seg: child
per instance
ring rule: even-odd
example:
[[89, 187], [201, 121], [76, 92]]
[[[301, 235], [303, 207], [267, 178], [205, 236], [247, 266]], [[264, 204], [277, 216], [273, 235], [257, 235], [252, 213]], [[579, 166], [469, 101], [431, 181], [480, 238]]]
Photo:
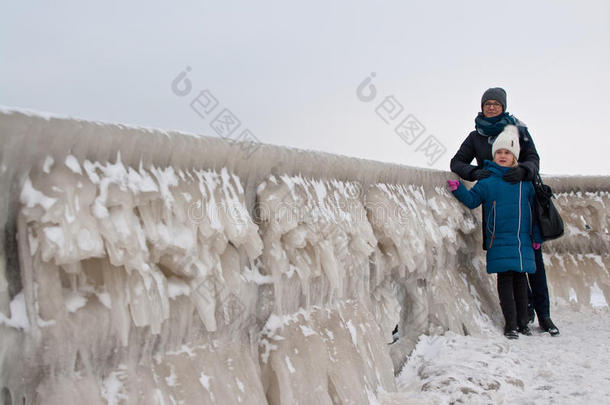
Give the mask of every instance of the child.
[[493, 162], [485, 160], [483, 167], [491, 172], [491, 177], [480, 179], [470, 191], [458, 181], [448, 180], [449, 187], [455, 196], [465, 205], [471, 209], [483, 204], [483, 214], [486, 219], [487, 273], [497, 273], [497, 287], [505, 323], [504, 335], [510, 339], [518, 339], [518, 332], [526, 335], [533, 335], [528, 326], [528, 317], [527, 308], [528, 302], [526, 273], [534, 273], [536, 269], [533, 249], [539, 249], [542, 239], [537, 225], [534, 220], [533, 204], [534, 200], [534, 190], [531, 182], [508, 183], [501, 177], [517, 164], [520, 148], [517, 127], [508, 124], [492, 145]]

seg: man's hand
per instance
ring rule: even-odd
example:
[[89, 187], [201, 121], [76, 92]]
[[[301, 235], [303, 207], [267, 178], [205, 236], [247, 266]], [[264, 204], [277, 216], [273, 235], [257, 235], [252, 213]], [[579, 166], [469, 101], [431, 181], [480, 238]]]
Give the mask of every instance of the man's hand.
[[532, 242], [532, 246], [534, 250], [537, 250], [541, 248], [541, 244], [536, 242]]
[[477, 169], [473, 171], [472, 176], [474, 180], [478, 180], [489, 177], [491, 174], [492, 173], [488, 170], [484, 169]]
[[508, 171], [503, 177], [504, 180], [510, 183], [514, 184], [524, 180], [527, 174], [527, 170], [521, 166], [517, 166]]

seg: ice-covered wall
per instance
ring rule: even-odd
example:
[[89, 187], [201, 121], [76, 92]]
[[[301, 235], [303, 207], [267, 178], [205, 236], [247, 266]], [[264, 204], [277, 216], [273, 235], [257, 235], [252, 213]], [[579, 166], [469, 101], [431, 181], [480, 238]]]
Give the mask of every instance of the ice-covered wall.
[[[191, 404], [195, 403], [346, 404], [377, 403], [384, 392], [395, 391], [394, 376], [421, 334], [439, 334], [449, 330], [470, 335], [501, 324], [493, 277], [487, 276], [481, 251], [479, 214], [460, 205], [444, 188], [448, 173], [268, 145], [231, 143], [222, 139], [6, 111], [0, 112], [1, 168], [0, 226], [4, 237], [0, 253], [0, 396], [5, 403]], [[559, 194], [556, 200], [566, 222], [567, 236], [544, 246], [552, 299], [580, 306], [607, 306], [610, 296], [609, 177], [566, 177], [547, 179]], [[397, 324], [400, 339], [392, 344], [392, 331]]]

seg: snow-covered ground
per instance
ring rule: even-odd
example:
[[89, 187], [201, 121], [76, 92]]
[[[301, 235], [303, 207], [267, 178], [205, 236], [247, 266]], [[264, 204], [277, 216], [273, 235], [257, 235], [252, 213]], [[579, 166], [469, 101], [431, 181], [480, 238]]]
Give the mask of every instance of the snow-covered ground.
[[557, 338], [541, 331], [535, 322], [533, 327], [534, 337], [522, 336], [516, 341], [505, 339], [499, 330], [489, 330], [487, 336], [462, 336], [449, 332], [443, 336], [422, 336], [404, 368], [397, 378], [398, 394], [389, 395], [381, 401], [385, 404], [449, 404], [453, 403], [482, 404], [610, 404], [610, 311], [606, 308], [577, 311], [567, 306], [554, 309], [553, 318], [562, 333]]

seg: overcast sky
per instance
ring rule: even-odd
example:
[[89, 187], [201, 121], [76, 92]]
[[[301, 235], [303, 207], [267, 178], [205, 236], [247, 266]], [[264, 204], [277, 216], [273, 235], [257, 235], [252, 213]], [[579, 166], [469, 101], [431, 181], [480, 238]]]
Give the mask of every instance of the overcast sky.
[[[417, 166], [448, 170], [450, 159], [473, 127], [483, 91], [491, 86], [502, 86], [508, 91], [508, 111], [527, 123], [540, 155], [542, 174], [610, 174], [610, 132], [607, 125], [610, 100], [610, 1], [435, 2], [431, 1], [317, 1], [298, 2], [282, 1], [87, 2], [79, 1], [55, 1], [3, 2], [0, 11], [0, 104], [90, 119], [236, 138], [243, 135], [264, 142]], [[186, 80], [173, 81], [182, 71]]]

